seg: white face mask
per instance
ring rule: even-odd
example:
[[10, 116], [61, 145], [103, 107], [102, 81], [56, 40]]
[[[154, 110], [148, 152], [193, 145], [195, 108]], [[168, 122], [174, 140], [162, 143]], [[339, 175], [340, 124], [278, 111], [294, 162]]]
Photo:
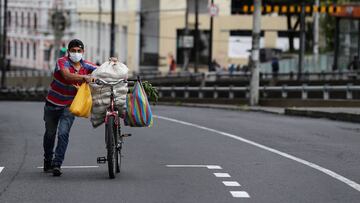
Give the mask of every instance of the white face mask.
[[79, 62], [82, 58], [82, 53], [71, 53], [70, 51], [70, 57], [71, 61], [73, 61], [75, 63]]

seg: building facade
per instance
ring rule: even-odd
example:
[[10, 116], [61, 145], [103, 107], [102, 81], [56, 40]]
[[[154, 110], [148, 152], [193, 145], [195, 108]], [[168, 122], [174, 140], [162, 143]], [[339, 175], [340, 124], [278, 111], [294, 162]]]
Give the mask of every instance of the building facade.
[[[38, 0], [34, 1], [20, 0], [9, 1], [8, 22], [8, 56], [13, 67], [20, 67], [44, 69], [51, 69], [54, 63], [59, 44], [66, 44], [71, 38], [78, 38], [85, 42], [85, 58], [91, 61], [101, 63], [107, 60], [110, 56], [111, 0]], [[130, 71], [141, 72], [152, 70], [164, 72], [168, 71], [167, 55], [172, 54], [179, 67], [184, 61], [184, 44], [183, 40], [186, 24], [186, 7], [189, 7], [188, 28], [190, 34], [194, 34], [195, 24], [195, 1], [189, 0], [116, 0], [115, 56], [128, 65]], [[213, 19], [212, 44], [212, 58], [222, 65], [233, 64], [247, 64], [251, 48], [252, 14], [237, 14], [237, 0], [213, 0], [219, 12]], [[287, 35], [288, 29], [288, 23], [286, 17], [273, 13], [269, 13], [262, 16], [262, 28], [260, 47], [265, 48], [274, 48], [286, 51], [290, 48]], [[210, 29], [209, 0], [199, 0], [199, 24], [200, 36], [199, 40], [200, 66], [204, 71], [207, 67], [209, 62], [209, 39]], [[67, 23], [60, 40], [54, 31], [53, 14], [56, 9], [64, 11]], [[194, 49], [191, 49], [190, 60], [190, 72], [194, 62]], [[299, 40], [295, 35], [294, 42], [295, 50], [299, 45]]]
[[[76, 22], [75, 7], [74, 1], [66, 0], [35, 0], [31, 1], [25, 0], [13, 0], [8, 2], [7, 21], [7, 57], [11, 62], [11, 66], [13, 69], [18, 68], [41, 69], [50, 70], [53, 68], [55, 61], [58, 47], [73, 37], [74, 33], [74, 22]], [[56, 11], [61, 11], [67, 22], [63, 29], [61, 41], [57, 40], [52, 23], [53, 15]]]
[[[107, 60], [110, 56], [111, 7], [111, 0], [78, 0], [77, 3], [78, 27], [75, 37], [83, 40], [85, 45], [85, 57], [90, 60], [101, 64]], [[140, 10], [140, 0], [117, 0], [115, 6], [116, 13], [115, 26], [115, 57], [118, 57], [120, 61], [128, 65], [131, 71], [139, 71], [139, 65], [140, 23], [140, 16], [138, 11]]]

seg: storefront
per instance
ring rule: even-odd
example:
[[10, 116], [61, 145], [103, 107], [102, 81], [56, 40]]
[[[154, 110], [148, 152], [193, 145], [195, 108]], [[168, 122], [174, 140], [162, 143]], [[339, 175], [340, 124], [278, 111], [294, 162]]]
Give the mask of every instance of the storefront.
[[356, 56], [360, 56], [360, 5], [358, 4], [356, 5], [345, 5], [341, 6], [339, 11], [333, 14], [336, 18], [335, 48], [334, 57], [334, 65], [333, 70], [346, 70], [351, 62], [355, 59]]

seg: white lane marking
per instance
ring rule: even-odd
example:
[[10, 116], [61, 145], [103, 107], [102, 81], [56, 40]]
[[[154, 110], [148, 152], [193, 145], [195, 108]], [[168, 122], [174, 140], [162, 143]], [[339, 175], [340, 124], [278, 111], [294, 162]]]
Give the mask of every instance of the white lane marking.
[[216, 169], [222, 169], [221, 166], [215, 165], [166, 165], [166, 167], [179, 168], [201, 168]]
[[2, 170], [6, 167], [0, 167], [0, 172], [1, 174]]
[[250, 198], [250, 196], [247, 192], [243, 191], [230, 191], [231, 195], [235, 198]]
[[231, 177], [230, 174], [226, 173], [215, 173], [213, 174], [217, 177]]
[[[80, 168], [97, 168], [100, 166], [61, 166], [61, 168], [73, 169]], [[43, 169], [43, 167], [42, 167], [38, 167], [36, 168]]]
[[305, 160], [286, 153], [280, 151], [266, 146], [247, 139], [231, 134], [213, 129], [202, 126], [187, 122], [161, 116], [155, 116], [155, 117], [169, 121], [181, 124], [198, 128], [215, 133], [228, 137], [235, 139], [240, 141], [257, 147], [271, 152], [292, 160], [310, 167], [319, 171], [333, 178], [346, 184], [356, 190], [360, 192], [360, 184], [357, 183], [337, 173], [325, 168], [311, 162]]
[[222, 169], [222, 167], [214, 165], [208, 165], [207, 168], [210, 169]]
[[222, 182], [225, 186], [232, 187], [237, 187], [242, 186], [236, 181], [222, 181]]

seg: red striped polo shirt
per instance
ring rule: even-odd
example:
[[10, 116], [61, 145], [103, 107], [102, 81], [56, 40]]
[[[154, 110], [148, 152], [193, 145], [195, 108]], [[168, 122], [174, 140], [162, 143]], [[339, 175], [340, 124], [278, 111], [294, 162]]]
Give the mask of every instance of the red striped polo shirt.
[[53, 76], [53, 80], [50, 85], [46, 100], [51, 103], [55, 105], [62, 106], [69, 106], [72, 102], [77, 92], [77, 88], [73, 85], [79, 85], [82, 83], [80, 82], [68, 81], [64, 79], [59, 70], [65, 69], [69, 69], [70, 73], [73, 73], [81, 75], [85, 75], [89, 74], [94, 70], [95, 70], [97, 66], [89, 61], [83, 60], [80, 61], [81, 67], [79, 71], [74, 68], [73, 64], [67, 55], [63, 57], [58, 59], [56, 65]]

